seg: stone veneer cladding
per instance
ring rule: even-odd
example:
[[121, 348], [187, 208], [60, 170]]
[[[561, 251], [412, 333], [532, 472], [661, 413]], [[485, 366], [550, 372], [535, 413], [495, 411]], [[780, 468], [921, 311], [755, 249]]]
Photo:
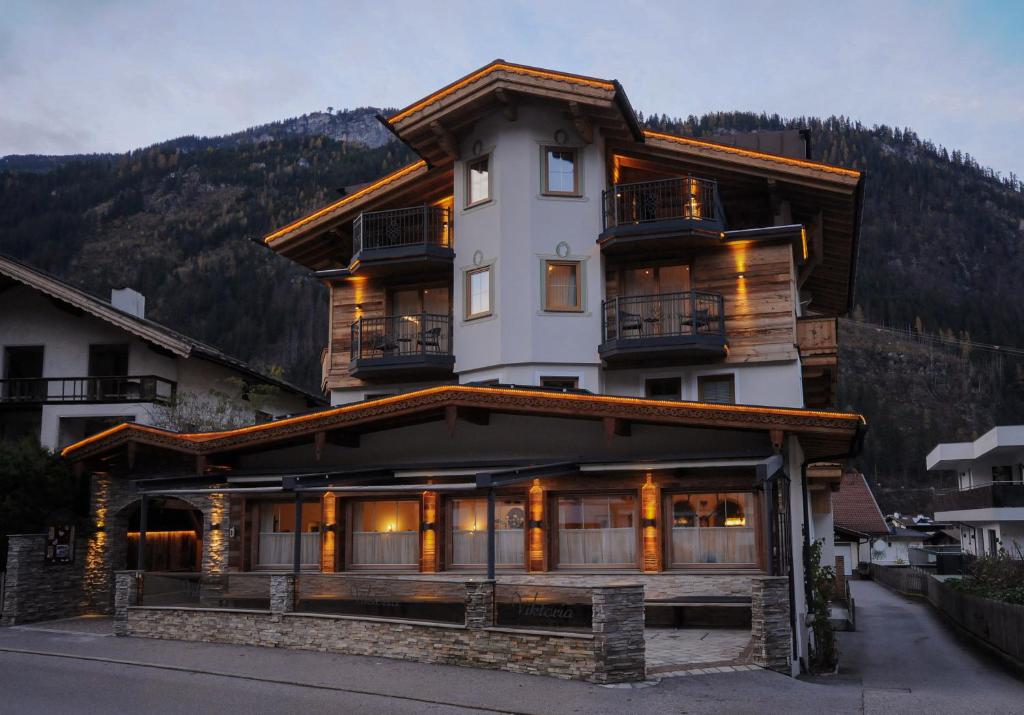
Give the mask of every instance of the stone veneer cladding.
[[752, 659], [755, 665], [787, 674], [791, 674], [792, 634], [790, 617], [789, 580], [785, 577], [757, 577], [752, 580]]
[[0, 625], [7, 626], [37, 621], [81, 615], [86, 605], [82, 589], [86, 543], [82, 538], [76, 539], [74, 561], [68, 564], [50, 564], [45, 561], [46, 534], [30, 534], [26, 535], [9, 535], [8, 540], [8, 557]]

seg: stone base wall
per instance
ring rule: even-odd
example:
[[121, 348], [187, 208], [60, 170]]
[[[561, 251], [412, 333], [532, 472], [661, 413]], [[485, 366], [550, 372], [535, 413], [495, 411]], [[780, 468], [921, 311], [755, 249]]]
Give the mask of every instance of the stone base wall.
[[494, 628], [472, 630], [464, 626], [401, 622], [356, 617], [289, 614], [274, 615], [265, 612], [170, 608], [128, 608], [128, 632], [131, 636], [285, 648], [391, 658], [438, 664], [459, 665], [557, 677], [565, 679], [594, 680], [598, 672], [594, 648], [594, 636], [587, 634], [538, 634]]
[[44, 557], [47, 536], [43, 534], [9, 535], [7, 569], [0, 625], [5, 626], [80, 615], [85, 611], [87, 606], [83, 583], [86, 554], [86, 539], [77, 539], [75, 546], [75, 560], [69, 564], [47, 564]]
[[792, 631], [790, 617], [789, 594], [789, 582], [787, 577], [759, 577], [752, 580], [752, 659], [756, 665], [782, 673], [790, 674], [792, 666]]

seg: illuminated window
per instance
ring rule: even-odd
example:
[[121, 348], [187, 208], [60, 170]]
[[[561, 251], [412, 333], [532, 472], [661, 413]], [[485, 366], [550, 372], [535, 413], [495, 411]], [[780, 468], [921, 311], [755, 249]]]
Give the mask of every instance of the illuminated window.
[[[472, 499], [452, 499], [451, 504], [451, 547], [450, 562], [452, 566], [484, 566], [487, 561], [487, 499], [476, 498]], [[525, 503], [522, 498], [505, 498], [497, 497], [495, 507], [495, 563], [500, 566], [520, 567], [524, 565], [525, 540], [524, 529], [526, 518]]]
[[382, 500], [378, 501], [357, 501], [352, 505], [351, 520], [351, 566], [416, 567], [419, 563], [419, 512], [420, 502], [416, 500]]
[[[292, 568], [294, 559], [295, 511], [295, 502], [264, 502], [256, 505], [258, 532], [256, 565], [260, 568]], [[316, 567], [320, 562], [321, 503], [317, 502], [303, 502], [301, 510], [301, 521], [299, 531], [301, 535], [301, 565], [305, 567]]]
[[559, 147], [546, 147], [544, 151], [544, 193], [560, 195], [578, 195], [577, 153], [575, 149], [570, 149]]
[[466, 207], [472, 206], [490, 200], [490, 192], [489, 155], [466, 162]]
[[707, 375], [698, 377], [698, 400], [702, 402], [722, 404], [735, 404], [735, 379], [733, 374], [726, 375]]
[[575, 261], [545, 261], [544, 269], [545, 287], [545, 310], [555, 312], [578, 312], [582, 310], [582, 293], [580, 263]]
[[637, 532], [635, 527], [636, 499], [630, 495], [590, 496], [566, 496], [557, 498], [558, 530], [558, 564], [563, 567], [584, 566], [599, 566], [636, 567]]
[[466, 320], [491, 315], [491, 266], [470, 270], [466, 274], [465, 294], [466, 298]]
[[756, 566], [756, 538], [753, 495], [749, 493], [698, 493], [673, 495], [670, 499], [668, 521], [671, 526], [670, 552], [673, 565], [684, 566], [718, 564]]

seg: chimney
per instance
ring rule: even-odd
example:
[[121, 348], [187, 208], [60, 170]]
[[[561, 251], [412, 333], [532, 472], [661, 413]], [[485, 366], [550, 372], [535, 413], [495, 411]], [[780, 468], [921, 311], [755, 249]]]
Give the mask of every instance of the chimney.
[[112, 306], [123, 311], [141, 318], [145, 318], [145, 296], [130, 288], [126, 287], [118, 289], [112, 289], [110, 301]]

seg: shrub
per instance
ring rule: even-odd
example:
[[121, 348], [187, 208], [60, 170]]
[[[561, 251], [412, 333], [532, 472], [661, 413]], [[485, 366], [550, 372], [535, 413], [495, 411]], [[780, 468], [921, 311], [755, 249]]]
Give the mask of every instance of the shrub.
[[977, 558], [971, 566], [968, 575], [964, 578], [950, 581], [953, 587], [963, 592], [1014, 604], [1024, 605], [1024, 560], [1019, 550], [1015, 558], [1003, 548], [997, 554]]

